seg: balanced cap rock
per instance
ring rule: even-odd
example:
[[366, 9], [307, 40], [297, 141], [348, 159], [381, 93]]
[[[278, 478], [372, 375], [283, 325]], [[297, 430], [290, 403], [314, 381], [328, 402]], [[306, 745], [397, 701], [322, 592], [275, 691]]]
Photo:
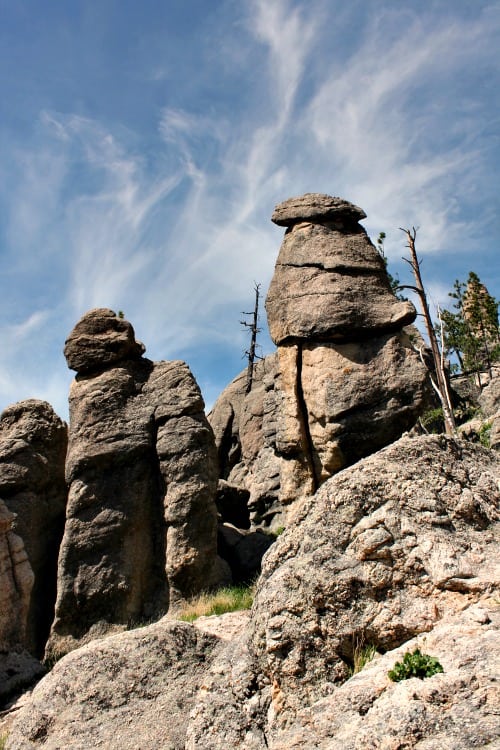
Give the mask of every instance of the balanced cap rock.
[[399, 330], [415, 320], [416, 312], [412, 303], [397, 300], [391, 290], [383, 259], [371, 242], [365, 230], [358, 222], [367, 215], [361, 208], [343, 199], [317, 193], [308, 193], [299, 198], [290, 198], [277, 206], [272, 216], [272, 222], [287, 227], [265, 303], [271, 337], [277, 345], [296, 339], [348, 341]]

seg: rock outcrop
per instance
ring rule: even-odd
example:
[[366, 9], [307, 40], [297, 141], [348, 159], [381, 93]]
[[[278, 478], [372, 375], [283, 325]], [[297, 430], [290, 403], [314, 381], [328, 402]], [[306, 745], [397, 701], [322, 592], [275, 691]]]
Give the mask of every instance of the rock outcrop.
[[[248, 495], [248, 516], [253, 527], [271, 527], [281, 524], [282, 506], [280, 502], [280, 459], [276, 447], [279, 396], [276, 386], [278, 374], [277, 354], [272, 354], [257, 362], [254, 368], [252, 390], [246, 394], [246, 371], [237, 376], [219, 397], [208, 417], [214, 432], [218, 452], [220, 475], [226, 482], [219, 490], [223, 498], [229, 496], [229, 487], [233, 487], [234, 504], [240, 506], [241, 490]], [[234, 514], [226, 501], [220, 503], [223, 520], [234, 523]]]
[[0, 417], [0, 496], [14, 515], [12, 531], [22, 539], [34, 577], [22, 642], [27, 649], [38, 657], [42, 655], [53, 617], [56, 596], [57, 562], [59, 548], [63, 533], [67, 492], [64, 471], [67, 442], [67, 426], [56, 414], [47, 402], [29, 398], [6, 408]]
[[22, 539], [12, 532], [12, 528], [15, 516], [9, 511], [4, 502], [0, 499], [0, 646], [3, 652], [11, 644], [20, 644], [25, 645], [27, 623], [34, 577]]
[[198, 590], [210, 587], [218, 579], [220, 562], [216, 556], [216, 510], [214, 500], [217, 477], [215, 446], [212, 432], [204, 414], [204, 406], [200, 391], [186, 363], [178, 361], [152, 363], [143, 357], [144, 346], [136, 341], [132, 325], [105, 308], [88, 312], [71, 333], [64, 348], [69, 367], [79, 370], [70, 390], [70, 426], [66, 473], [69, 490], [66, 526], [60, 552], [56, 614], [46, 654], [55, 656], [107, 631], [157, 615]]
[[414, 321], [416, 313], [412, 303], [398, 301], [391, 292], [383, 259], [371, 243], [364, 229], [358, 222], [367, 216], [363, 210], [345, 200], [321, 194], [311, 193], [298, 198], [291, 198], [276, 207], [272, 217], [274, 223], [287, 227], [266, 300], [266, 309], [271, 337], [278, 346], [299, 340], [318, 341], [352, 341], [389, 332], [397, 332]]
[[[470, 709], [457, 703], [472, 701], [479, 724], [485, 718], [485, 734], [491, 735], [494, 684], [490, 678], [494, 663], [482, 674], [484, 661], [463, 660], [471, 633], [474, 653], [487, 645], [491, 660], [494, 636], [489, 611], [495, 607], [493, 596], [499, 579], [498, 531], [499, 465], [491, 451], [436, 435], [417, 438], [407, 437], [328, 480], [315, 496], [301, 503], [290, 526], [266, 555], [247, 634], [215, 660], [190, 724], [186, 748], [211, 750], [229, 746], [249, 748], [341, 747], [343, 715], [358, 708], [364, 717], [353, 723], [348, 747], [363, 747], [363, 738], [376, 730], [378, 708], [371, 712], [380, 688], [357, 692], [360, 678], [347, 682], [357, 644], [373, 644], [380, 652], [389, 652], [440, 626], [451, 628], [438, 650], [441, 629], [429, 640], [437, 657], [443, 660], [446, 675], [433, 678], [432, 688], [422, 688], [444, 711], [439, 723], [429, 727], [435, 714], [429, 713], [424, 736], [420, 731], [421, 713], [405, 709], [407, 747], [420, 747], [416, 741], [431, 735], [468, 736]], [[317, 745], [312, 718], [325, 700], [335, 721], [320, 724], [324, 735]], [[452, 643], [454, 627], [462, 639], [455, 660], [447, 660], [447, 643]], [[402, 690], [391, 684], [385, 673], [383, 687], [397, 702]], [[302, 743], [288, 744], [296, 731]], [[385, 718], [390, 713], [391, 697], [385, 708]], [[379, 738], [385, 728], [378, 724]], [[447, 705], [447, 696], [457, 693]], [[464, 612], [470, 611], [469, 626]]]
[[12, 693], [25, 687], [44, 672], [42, 665], [26, 650], [27, 633], [34, 576], [22, 539], [12, 530], [15, 517], [0, 498], [0, 708]]
[[286, 520], [286, 506], [315, 491], [326, 479], [348, 465], [394, 441], [413, 426], [430, 401], [427, 373], [411, 340], [419, 335], [410, 325], [417, 315], [411, 303], [398, 300], [391, 291], [384, 261], [358, 222], [365, 215], [361, 208], [341, 199], [319, 194], [307, 194], [278, 205], [273, 215], [274, 222], [287, 228], [266, 301], [269, 330], [279, 350], [256, 366], [252, 390], [246, 395], [244, 373], [234, 380], [218, 400], [209, 416], [216, 437], [223, 479], [250, 492], [249, 505], [253, 525], [282, 525]]
[[[236, 615], [202, 619], [197, 626], [207, 634], [202, 638], [191, 625], [164, 620], [150, 627], [96, 641], [63, 658], [37, 688], [15, 722], [7, 743], [7, 750], [96, 745], [120, 749], [168, 747], [190, 750], [221, 750], [232, 746], [249, 750], [395, 748], [432, 750], [494, 746], [500, 737], [496, 715], [498, 704], [498, 603], [496, 596], [499, 576], [498, 517], [500, 467], [495, 454], [480, 447], [441, 436], [407, 437], [328, 480], [315, 496], [301, 502], [290, 525], [268, 553], [249, 620]], [[391, 682], [387, 673], [402, 656], [416, 646], [438, 659], [445, 671], [430, 678]], [[357, 646], [373, 644], [380, 653], [359, 674], [349, 676]]]
[[205, 671], [219, 642], [216, 637], [203, 633], [187, 623], [173, 622], [165, 618], [155, 624], [133, 631], [118, 634], [94, 641], [69, 654], [55, 665], [51, 673], [37, 685], [28, 704], [22, 709], [9, 735], [8, 746], [11, 750], [33, 750], [44, 747], [80, 750], [90, 747], [124, 750], [135, 748], [183, 750], [189, 713], [198, 689], [202, 684]]
[[492, 367], [492, 378], [479, 397], [479, 403], [483, 413], [487, 418], [490, 425], [489, 436], [490, 447], [495, 450], [500, 451], [500, 367], [497, 365]]

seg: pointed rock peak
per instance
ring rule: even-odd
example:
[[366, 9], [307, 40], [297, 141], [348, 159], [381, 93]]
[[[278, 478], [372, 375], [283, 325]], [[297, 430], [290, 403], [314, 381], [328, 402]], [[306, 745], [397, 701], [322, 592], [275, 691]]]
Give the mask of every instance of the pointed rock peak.
[[143, 344], [135, 339], [135, 333], [131, 324], [113, 311], [106, 308], [95, 308], [86, 313], [74, 327], [65, 343], [64, 354], [69, 368], [81, 373], [86, 373], [105, 368], [121, 360], [139, 358], [146, 352]]
[[306, 193], [302, 196], [290, 198], [276, 206], [271, 218], [276, 225], [288, 227], [303, 221], [314, 221], [320, 223], [326, 221], [338, 221], [346, 223], [356, 223], [365, 218], [366, 214], [361, 208], [341, 198], [319, 193]]

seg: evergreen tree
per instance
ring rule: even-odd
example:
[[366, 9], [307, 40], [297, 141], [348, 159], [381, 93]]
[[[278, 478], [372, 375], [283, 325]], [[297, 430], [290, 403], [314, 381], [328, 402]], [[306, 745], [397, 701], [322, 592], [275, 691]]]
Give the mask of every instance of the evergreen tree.
[[454, 368], [464, 372], [478, 372], [491, 369], [491, 364], [500, 359], [500, 336], [498, 314], [498, 302], [491, 296], [475, 272], [470, 272], [466, 283], [456, 280], [453, 291], [448, 295], [454, 300], [453, 311], [443, 310], [442, 317], [446, 355], [455, 354], [459, 365]]

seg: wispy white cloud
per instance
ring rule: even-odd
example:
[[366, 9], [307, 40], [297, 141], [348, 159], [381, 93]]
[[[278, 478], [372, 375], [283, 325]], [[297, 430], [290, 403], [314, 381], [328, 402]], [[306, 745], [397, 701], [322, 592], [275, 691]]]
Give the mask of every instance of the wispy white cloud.
[[[476, 92], [470, 91], [468, 101], [457, 82], [472, 68], [492, 57], [495, 31], [498, 37], [498, 19], [494, 30], [490, 18], [484, 15], [475, 20], [440, 18], [424, 9], [412, 12], [385, 7], [375, 12], [347, 61], [334, 61], [326, 68], [325, 79], [301, 114], [303, 131], [312, 131], [322, 160], [330, 153], [336, 177], [343, 190], [356, 198], [369, 212], [368, 223], [383, 228], [418, 223], [421, 227], [422, 247], [434, 252], [450, 247], [467, 228], [467, 224], [456, 216], [456, 201], [466, 193], [471, 174], [479, 168], [481, 159], [478, 130], [483, 124], [476, 118], [463, 117], [462, 111], [477, 108]], [[450, 139], [448, 129], [455, 136]]]
[[[5, 215], [5, 268], [13, 282], [27, 287], [16, 296], [6, 283], [0, 311], [15, 321], [5, 336], [13, 357], [31, 346], [41, 360], [41, 344], [60, 355], [65, 336], [82, 313], [94, 305], [123, 309], [154, 358], [184, 355], [188, 360], [210, 345], [234, 362], [246, 343], [238, 325], [239, 313], [251, 303], [253, 281], [262, 282], [264, 292], [271, 276], [282, 233], [268, 221], [275, 203], [308, 190], [336, 193], [361, 205], [368, 212], [367, 229], [387, 231], [387, 253], [399, 258], [405, 245], [398, 226], [419, 225], [419, 253], [442, 254], [444, 267], [454, 245], [478, 243], [485, 223], [494, 219], [493, 171], [488, 152], [495, 140], [494, 106], [478, 87], [493, 85], [500, 19], [494, 3], [471, 16], [427, 2], [416, 11], [411, 3], [342, 4], [319, 1], [251, 0], [238, 19], [228, 19], [225, 42], [207, 58], [203, 78], [229, 72], [231, 60], [237, 60], [241, 86], [233, 86], [231, 101], [224, 100], [224, 78], [216, 90], [221, 101], [180, 95], [184, 82], [148, 111], [148, 137], [109, 117], [44, 109], [40, 114], [33, 143], [12, 147], [1, 194]], [[10, 355], [0, 354], [0, 400], [13, 393], [17, 372]], [[144, 81], [155, 79], [155, 93], [165, 79], [172, 85], [168, 62], [160, 59], [143, 72]], [[235, 374], [228, 369], [227, 375], [201, 374], [211, 391]], [[446, 284], [430, 278], [431, 295], [443, 302]], [[25, 309], [13, 316], [13, 300], [22, 298]], [[45, 376], [45, 390], [58, 387], [59, 381]], [[476, 196], [485, 183], [490, 191], [482, 203]], [[230, 37], [237, 21], [238, 35]]]

